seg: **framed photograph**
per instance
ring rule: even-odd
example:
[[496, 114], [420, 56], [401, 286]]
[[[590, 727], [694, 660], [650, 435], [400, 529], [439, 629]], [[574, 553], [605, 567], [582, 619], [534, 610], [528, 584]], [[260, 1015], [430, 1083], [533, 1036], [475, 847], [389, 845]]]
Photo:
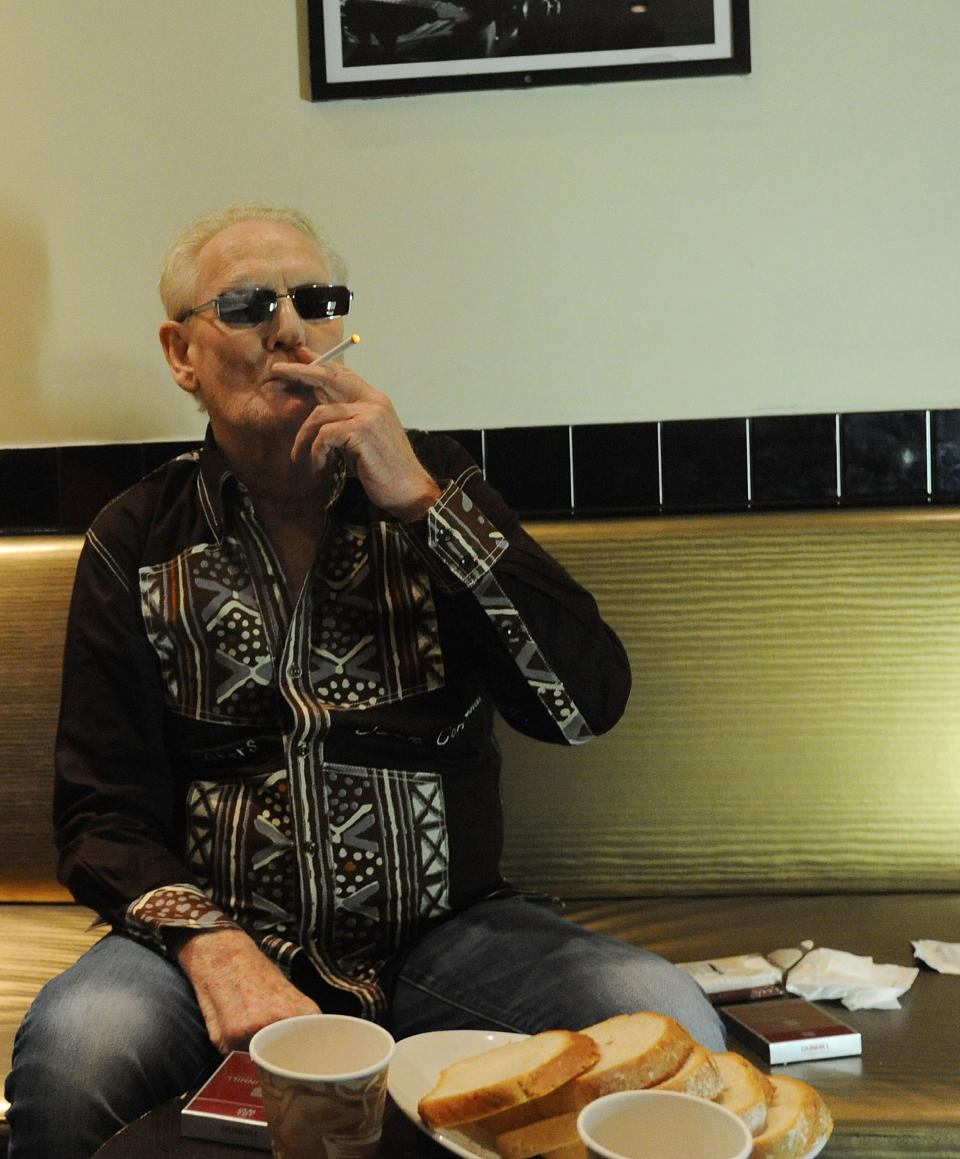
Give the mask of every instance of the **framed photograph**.
[[750, 50], [748, 0], [475, 0], [307, 0], [311, 96], [314, 101], [474, 89], [602, 82], [750, 72]]

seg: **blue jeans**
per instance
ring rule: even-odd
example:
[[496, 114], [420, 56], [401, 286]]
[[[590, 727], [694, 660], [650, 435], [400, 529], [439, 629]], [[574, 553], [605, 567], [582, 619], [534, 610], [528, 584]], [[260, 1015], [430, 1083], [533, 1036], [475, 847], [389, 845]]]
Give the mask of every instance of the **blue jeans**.
[[[115, 1131], [153, 1107], [191, 1088], [218, 1062], [189, 983], [179, 968], [149, 949], [120, 936], [110, 934], [40, 992], [18, 1033], [7, 1091], [11, 1132], [9, 1159], [87, 1159]], [[604, 935], [578, 928], [542, 906], [517, 898], [484, 902], [430, 931], [403, 960], [395, 979], [388, 1026], [397, 1038], [427, 1030], [488, 1027], [531, 1033], [554, 1027], [582, 1028], [619, 1012], [651, 1009], [672, 1015], [709, 1049], [724, 1050], [723, 1025], [695, 982], [657, 956]]]

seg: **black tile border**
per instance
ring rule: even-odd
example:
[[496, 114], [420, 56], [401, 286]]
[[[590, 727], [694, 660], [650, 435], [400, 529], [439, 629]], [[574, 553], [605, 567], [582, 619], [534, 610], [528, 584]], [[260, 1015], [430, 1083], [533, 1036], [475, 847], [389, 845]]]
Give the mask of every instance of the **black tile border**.
[[483, 470], [488, 481], [502, 494], [509, 505], [525, 514], [546, 515], [573, 510], [571, 446], [571, 429], [567, 426], [552, 425], [512, 428], [498, 428], [483, 432]]
[[802, 416], [761, 416], [750, 422], [751, 503], [759, 509], [833, 506], [838, 500], [837, 419], [833, 414]]
[[573, 489], [572, 507], [577, 513], [592, 514], [616, 513], [625, 509], [650, 513], [660, 508], [660, 429], [656, 422], [626, 422], [572, 426], [570, 436]]
[[[624, 517], [719, 511], [765, 511], [867, 506], [910, 506], [960, 502], [960, 409], [761, 416], [756, 417], [447, 430], [470, 451], [490, 480], [524, 518]], [[156, 464], [197, 444], [186, 441], [29, 448], [0, 448], [0, 535], [82, 532], [103, 504]]]
[[840, 425], [842, 494], [852, 501], [877, 502], [892, 498], [909, 502], [925, 501], [927, 496], [928, 431], [925, 412], [919, 411], [843, 414]]
[[661, 506], [664, 511], [678, 512], [742, 509], [749, 503], [748, 442], [748, 423], [737, 419], [671, 421], [660, 423], [660, 446]]

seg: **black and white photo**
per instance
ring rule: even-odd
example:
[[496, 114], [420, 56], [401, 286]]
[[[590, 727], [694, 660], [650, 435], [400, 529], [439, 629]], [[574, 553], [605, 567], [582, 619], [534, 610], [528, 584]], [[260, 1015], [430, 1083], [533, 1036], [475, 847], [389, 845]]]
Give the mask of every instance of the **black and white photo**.
[[750, 71], [748, 0], [558, 0], [308, 0], [312, 98], [316, 100], [408, 94], [431, 91], [623, 80]]

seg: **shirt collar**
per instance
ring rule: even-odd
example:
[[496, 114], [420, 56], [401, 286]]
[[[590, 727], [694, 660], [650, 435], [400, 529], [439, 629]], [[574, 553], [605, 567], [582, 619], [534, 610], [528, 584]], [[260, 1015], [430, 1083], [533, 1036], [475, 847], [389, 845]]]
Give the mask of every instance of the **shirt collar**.
[[[230, 516], [236, 504], [241, 501], [244, 493], [243, 485], [231, 467], [217, 444], [209, 424], [200, 451], [198, 484], [201, 502], [210, 528], [217, 541], [221, 542], [225, 534]], [[344, 488], [345, 473], [341, 465], [336, 475], [331, 496], [327, 505], [329, 509], [335, 506], [340, 499]]]
[[236, 475], [229, 466], [215, 440], [211, 427], [208, 425], [200, 452], [198, 486], [202, 507], [211, 530], [218, 542], [222, 541], [226, 528], [228, 513], [240, 496], [241, 485]]

